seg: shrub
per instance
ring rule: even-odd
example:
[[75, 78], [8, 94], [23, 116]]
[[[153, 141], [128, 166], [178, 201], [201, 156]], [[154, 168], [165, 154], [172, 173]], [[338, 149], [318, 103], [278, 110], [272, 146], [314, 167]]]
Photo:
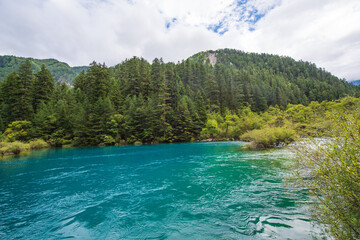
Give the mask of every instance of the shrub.
[[213, 119], [208, 119], [206, 123], [206, 127], [202, 129], [201, 134], [202, 138], [212, 138], [212, 139], [218, 135], [219, 131], [218, 125], [217, 121]]
[[37, 139], [35, 140], [34, 140], [30, 142], [29, 142], [31, 150], [32, 149], [39, 149], [48, 148], [49, 146], [50, 145], [43, 140], [41, 139]]
[[281, 144], [287, 144], [293, 141], [294, 140], [295, 132], [293, 130], [280, 127], [274, 127], [276, 128], [271, 128], [257, 129], [250, 131], [246, 133], [241, 136], [241, 140], [250, 141], [251, 143], [247, 147], [250, 149], [262, 149], [271, 148], [277, 146]]
[[28, 144], [17, 141], [9, 143], [2, 143], [2, 147], [0, 148], [0, 152], [2, 155], [11, 154], [16, 154], [16, 155], [21, 153], [22, 152], [30, 150], [30, 145]]
[[70, 143], [70, 141], [62, 138], [50, 138], [48, 141], [51, 146], [54, 147], [61, 147], [66, 144]]
[[8, 141], [15, 141], [17, 140], [22, 141], [26, 141], [30, 139], [31, 135], [31, 122], [29, 121], [13, 121], [15, 122], [10, 123], [4, 133], [5, 136]]
[[56, 147], [60, 147], [64, 145], [72, 143], [71, 142], [71, 140], [67, 139], [66, 138], [65, 134], [63, 129], [60, 129], [51, 134], [49, 139], [48, 142], [51, 146]]
[[312, 144], [297, 144], [295, 148], [296, 152], [294, 178], [295, 182], [307, 188], [311, 194], [315, 196], [318, 202], [312, 209], [314, 215], [320, 223], [324, 224], [326, 231], [337, 239], [360, 239], [360, 120], [350, 115], [340, 114], [334, 117], [334, 130], [331, 137], [328, 141], [312, 141]]
[[99, 145], [100, 146], [107, 146], [114, 145], [116, 142], [114, 138], [112, 136], [108, 135], [101, 135], [100, 137], [100, 141], [101, 141]]

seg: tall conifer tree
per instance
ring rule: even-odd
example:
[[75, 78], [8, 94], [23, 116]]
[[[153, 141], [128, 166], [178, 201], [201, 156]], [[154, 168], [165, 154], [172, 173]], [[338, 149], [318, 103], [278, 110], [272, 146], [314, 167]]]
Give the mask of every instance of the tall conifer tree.
[[49, 101], [53, 93], [55, 86], [54, 78], [53, 77], [50, 72], [46, 69], [45, 65], [41, 65], [41, 70], [37, 73], [36, 73], [34, 82], [33, 91], [33, 107], [35, 111], [36, 111], [38, 104], [42, 101]]

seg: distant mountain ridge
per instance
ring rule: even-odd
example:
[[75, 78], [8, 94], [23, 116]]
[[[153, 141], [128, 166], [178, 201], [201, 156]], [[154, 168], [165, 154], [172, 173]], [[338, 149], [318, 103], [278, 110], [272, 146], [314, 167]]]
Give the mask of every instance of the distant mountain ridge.
[[302, 75], [306, 78], [311, 77], [316, 79], [329, 78], [333, 78], [337, 80], [342, 80], [328, 72], [323, 68], [319, 68], [313, 63], [305, 61], [297, 61], [290, 57], [263, 53], [250, 53], [234, 49], [221, 49], [217, 50], [211, 50], [200, 52], [190, 57], [188, 61], [201, 63], [215, 67], [215, 64], [220, 64], [240, 70], [245, 70], [256, 69], [261, 71], [265, 70], [269, 71], [273, 74], [280, 74], [286, 77], [296, 78]]
[[265, 102], [269, 105], [279, 104], [285, 106], [287, 102], [307, 104], [312, 101], [334, 100], [349, 95], [358, 95], [360, 88], [348, 82], [333, 75], [329, 72], [322, 68], [318, 68], [314, 63], [303, 61], [297, 61], [290, 57], [261, 53], [249, 53], [234, 49], [220, 49], [200, 52], [192, 56], [185, 61], [195, 64], [204, 64], [205, 66], [213, 68], [215, 72], [224, 72], [218, 76], [239, 72], [244, 80], [242, 82], [243, 92], [247, 98], [259, 96], [261, 97], [254, 102]]
[[38, 59], [21, 57], [11, 56], [6, 55], [4, 56], [0, 56], [0, 81], [6, 78], [7, 75], [14, 71], [17, 71], [20, 65], [27, 59], [29, 59], [32, 65], [34, 73], [40, 71], [42, 63], [50, 71], [54, 78], [56, 82], [63, 82], [71, 84], [77, 75], [82, 71], [86, 71], [90, 68], [87, 66], [82, 66], [70, 67], [67, 63], [61, 62], [55, 59]]

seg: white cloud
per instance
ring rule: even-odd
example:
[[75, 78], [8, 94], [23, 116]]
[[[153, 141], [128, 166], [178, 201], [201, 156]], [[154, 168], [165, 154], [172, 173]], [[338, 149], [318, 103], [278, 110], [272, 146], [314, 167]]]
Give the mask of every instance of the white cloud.
[[[9, 54], [42, 58], [55, 58], [73, 65], [86, 65], [94, 60], [113, 65], [133, 56], [142, 56], [150, 61], [155, 57], [163, 57], [165, 61], [178, 61], [202, 50], [222, 48], [235, 48], [247, 51], [274, 53], [314, 62], [319, 66], [325, 68], [340, 77], [344, 77], [351, 80], [360, 78], [360, 6], [357, 0], [336, 1], [332, 0], [248, 0], [246, 4], [240, 5], [234, 0], [76, 0], [0, 0], [0, 54]], [[222, 35], [208, 29], [210, 26], [219, 28], [219, 32], [226, 32]], [[266, 16], [256, 22], [261, 15]]]

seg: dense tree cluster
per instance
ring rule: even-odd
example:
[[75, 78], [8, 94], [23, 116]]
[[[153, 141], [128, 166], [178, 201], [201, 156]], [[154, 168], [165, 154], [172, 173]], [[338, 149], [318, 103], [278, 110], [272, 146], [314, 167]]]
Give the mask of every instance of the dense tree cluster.
[[93, 62], [87, 72], [83, 71], [76, 77], [72, 86], [62, 83], [55, 84], [53, 77], [44, 65], [38, 73], [33, 73], [30, 61], [23, 62], [17, 71], [8, 75], [5, 81], [1, 83], [0, 106], [1, 110], [0, 129], [4, 132], [15, 121], [19, 121], [20, 131], [26, 131], [24, 139], [42, 138], [54, 146], [60, 146], [64, 144], [85, 145], [107, 145], [126, 143], [180, 142], [198, 139], [204, 136], [211, 136], [216, 121], [209, 121], [215, 113], [226, 119], [226, 132], [246, 108], [254, 112], [264, 112], [270, 105], [284, 109], [290, 104], [308, 104], [314, 100], [333, 100], [346, 95], [355, 95], [359, 93], [357, 88], [308, 63], [298, 62], [288, 58], [262, 54], [248, 54], [233, 50], [224, 50], [216, 52], [217, 62], [213, 67], [205, 58], [207, 53], [201, 53], [179, 63], [165, 63], [160, 59], [154, 59], [151, 64], [144, 59], [135, 57], [108, 69], [105, 65]]
[[250, 53], [229, 49], [215, 51], [201, 52], [190, 58], [191, 61], [204, 63], [206, 65], [210, 64], [208, 56], [211, 54], [216, 57], [216, 66], [221, 66], [227, 69], [236, 69], [236, 74], [240, 79], [245, 100], [251, 104], [253, 111], [265, 110], [266, 106], [275, 105], [285, 107], [288, 103], [308, 105], [312, 101], [329, 101], [341, 98], [347, 95], [353, 95], [358, 94], [359, 88], [353, 86], [344, 80], [340, 80], [328, 72], [321, 68], [317, 68], [316, 65], [308, 62], [296, 61], [289, 57], [283, 57], [275, 55], [265, 54]]

